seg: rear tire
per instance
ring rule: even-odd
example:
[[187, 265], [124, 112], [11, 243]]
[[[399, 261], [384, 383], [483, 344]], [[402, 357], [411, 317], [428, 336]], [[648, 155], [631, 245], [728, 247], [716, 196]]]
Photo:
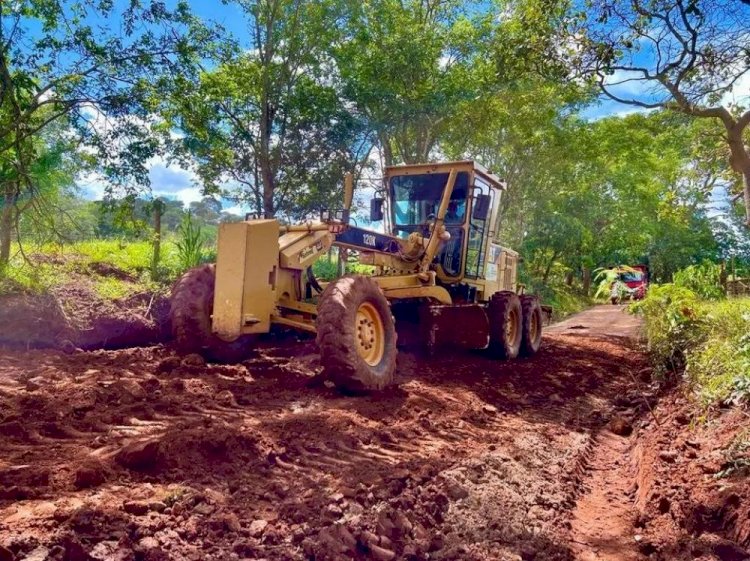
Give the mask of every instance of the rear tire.
[[542, 342], [542, 327], [543, 323], [541, 306], [538, 297], [531, 295], [524, 295], [520, 297], [522, 310], [522, 342], [520, 354], [527, 357], [532, 356], [537, 353], [541, 346]]
[[253, 336], [245, 335], [232, 342], [227, 342], [214, 335], [211, 329], [211, 317], [213, 309], [215, 278], [215, 265], [207, 264], [187, 271], [173, 286], [171, 299], [170, 314], [172, 332], [177, 350], [180, 354], [198, 353], [208, 360], [227, 363], [238, 362], [247, 357], [252, 350]]
[[505, 359], [515, 359], [519, 354], [522, 343], [522, 311], [521, 302], [517, 294], [509, 291], [500, 291], [492, 295], [487, 308], [490, 330], [490, 343], [488, 349], [495, 356]]
[[349, 391], [380, 390], [392, 383], [395, 373], [397, 352], [395, 322], [388, 302], [379, 286], [369, 277], [353, 275], [343, 277], [328, 284], [319, 299], [317, 321], [317, 343], [319, 347], [324, 374], [339, 387]]

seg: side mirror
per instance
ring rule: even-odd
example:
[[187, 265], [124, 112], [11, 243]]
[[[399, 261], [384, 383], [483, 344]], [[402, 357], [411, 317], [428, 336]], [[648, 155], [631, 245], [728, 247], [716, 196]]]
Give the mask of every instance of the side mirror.
[[370, 201], [370, 221], [374, 222], [383, 220], [383, 207], [384, 199], [376, 197]]
[[475, 197], [473, 213], [473, 218], [477, 220], [484, 221], [488, 219], [491, 203], [491, 197], [487, 195], [480, 194]]

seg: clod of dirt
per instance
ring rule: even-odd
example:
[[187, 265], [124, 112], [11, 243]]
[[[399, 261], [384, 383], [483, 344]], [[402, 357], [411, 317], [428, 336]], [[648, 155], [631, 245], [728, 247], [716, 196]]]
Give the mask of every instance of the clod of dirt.
[[148, 509], [151, 511], [158, 512], [160, 513], [166, 510], [167, 506], [164, 502], [158, 501], [152, 501], [148, 503]]
[[168, 357], [160, 361], [157, 366], [156, 369], [157, 372], [163, 374], [167, 374], [177, 369], [181, 366], [181, 358], [172, 356], [174, 357]]
[[678, 456], [677, 451], [673, 450], [663, 450], [659, 452], [659, 458], [666, 462], [671, 463], [675, 462]]
[[123, 510], [127, 513], [139, 516], [145, 515], [149, 510], [149, 504], [144, 501], [128, 501], [123, 503]]
[[396, 557], [395, 552], [383, 548], [378, 546], [370, 546], [370, 554], [372, 558], [378, 561], [390, 561]]
[[[64, 542], [64, 546], [61, 552], [63, 561], [94, 561], [94, 559], [85, 551], [83, 545], [74, 539], [68, 538]], [[55, 559], [60, 557], [58, 556], [54, 556], [54, 547], [49, 559]]]
[[105, 482], [107, 478], [106, 470], [102, 464], [98, 462], [90, 462], [81, 466], [76, 470], [74, 482], [76, 488], [81, 489], [95, 487]]
[[460, 500], [469, 497], [469, 492], [465, 487], [458, 483], [454, 482], [451, 482], [446, 485], [446, 492], [450, 498], [454, 501]]
[[206, 363], [204, 358], [200, 354], [192, 353], [194, 354], [189, 354], [183, 358], [181, 362], [182, 366], [189, 367], [203, 367]]
[[30, 465], [22, 465], [0, 470], [0, 487], [4, 487], [8, 488], [14, 485], [34, 487], [45, 487], [49, 484], [50, 476], [50, 472], [48, 469], [35, 467]]
[[154, 469], [160, 460], [161, 453], [159, 441], [149, 441], [147, 442], [137, 442], [129, 445], [120, 450], [115, 457], [116, 462], [129, 469], [136, 471], [146, 471]]
[[268, 526], [268, 521], [260, 519], [258, 520], [254, 520], [250, 525], [248, 530], [248, 534], [252, 537], [258, 538], [262, 535]]
[[609, 424], [609, 428], [611, 432], [620, 436], [629, 436], [632, 432], [633, 428], [631, 423], [625, 418], [616, 414], [611, 420]]

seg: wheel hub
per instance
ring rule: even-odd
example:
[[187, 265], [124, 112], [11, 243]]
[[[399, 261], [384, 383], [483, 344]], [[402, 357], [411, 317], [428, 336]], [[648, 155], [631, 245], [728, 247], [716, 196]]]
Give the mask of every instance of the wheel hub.
[[540, 326], [539, 321], [538, 314], [532, 312], [530, 319], [530, 333], [532, 341], [536, 342], [539, 336], [540, 332]]
[[385, 329], [380, 315], [375, 307], [371, 303], [365, 302], [359, 306], [356, 315], [355, 324], [357, 351], [361, 358], [370, 366], [375, 366], [381, 362], [385, 348]]
[[518, 328], [518, 315], [516, 310], [511, 310], [508, 315], [508, 321], [506, 325], [506, 336], [507, 340], [511, 345], [515, 345], [520, 332]]

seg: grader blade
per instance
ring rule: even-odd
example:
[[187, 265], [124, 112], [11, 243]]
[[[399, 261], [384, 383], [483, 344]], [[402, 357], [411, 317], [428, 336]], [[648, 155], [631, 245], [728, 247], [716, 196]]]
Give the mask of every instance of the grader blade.
[[489, 322], [484, 307], [476, 304], [468, 304], [466, 305], [430, 305], [423, 308], [420, 320], [420, 324], [428, 352], [432, 352], [443, 346], [450, 346], [471, 349], [483, 349], [489, 346]]

